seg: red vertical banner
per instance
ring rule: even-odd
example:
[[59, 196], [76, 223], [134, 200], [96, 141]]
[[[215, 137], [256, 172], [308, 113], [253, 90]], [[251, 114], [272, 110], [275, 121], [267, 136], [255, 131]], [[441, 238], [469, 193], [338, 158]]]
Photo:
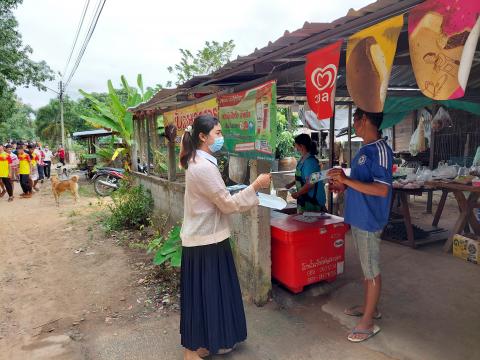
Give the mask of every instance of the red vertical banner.
[[333, 116], [336, 83], [341, 46], [344, 39], [342, 39], [324, 48], [315, 51], [307, 55], [307, 59], [305, 67], [306, 88], [309, 107], [317, 115], [318, 119], [326, 119]]

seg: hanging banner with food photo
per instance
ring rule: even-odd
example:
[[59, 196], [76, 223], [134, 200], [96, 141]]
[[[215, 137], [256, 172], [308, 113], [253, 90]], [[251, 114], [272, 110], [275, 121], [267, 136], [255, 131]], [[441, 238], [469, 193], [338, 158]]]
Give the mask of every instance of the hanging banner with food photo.
[[437, 100], [457, 99], [464, 96], [480, 31], [480, 0], [438, 0], [432, 1], [428, 0], [412, 9], [408, 16], [408, 24], [410, 56], [417, 83], [424, 96]]
[[327, 119], [333, 116], [336, 83], [341, 46], [343, 42], [343, 39], [324, 48], [314, 51], [306, 56], [305, 74], [307, 98], [309, 107], [317, 116], [318, 120]]
[[396, 50], [398, 38], [403, 25], [403, 15], [399, 15], [360, 31], [350, 37], [347, 46], [346, 73], [347, 87], [350, 95], [357, 106], [368, 112], [382, 112], [386, 96], [390, 74]]
[[207, 114], [218, 118], [218, 106], [216, 97], [208, 100], [171, 111], [167, 112], [163, 114], [164, 124], [165, 127], [170, 129], [172, 125], [176, 128], [176, 133], [175, 142], [178, 147], [182, 137], [186, 128], [193, 124], [194, 119], [198, 116]]
[[276, 138], [276, 81], [270, 81], [257, 87], [244, 91], [231, 94], [222, 95], [218, 97], [219, 111], [219, 119], [221, 123], [224, 136], [226, 149], [231, 154], [242, 157], [269, 160], [273, 160], [275, 156]]

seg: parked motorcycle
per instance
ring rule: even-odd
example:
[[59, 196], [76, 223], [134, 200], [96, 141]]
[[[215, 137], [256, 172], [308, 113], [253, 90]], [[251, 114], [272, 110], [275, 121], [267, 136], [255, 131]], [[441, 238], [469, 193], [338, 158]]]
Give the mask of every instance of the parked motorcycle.
[[120, 186], [120, 182], [124, 177], [124, 170], [119, 168], [112, 168], [106, 167], [104, 168], [99, 168], [93, 176], [91, 181], [93, 182], [95, 191], [98, 195], [103, 197], [111, 195], [112, 192], [117, 190]]

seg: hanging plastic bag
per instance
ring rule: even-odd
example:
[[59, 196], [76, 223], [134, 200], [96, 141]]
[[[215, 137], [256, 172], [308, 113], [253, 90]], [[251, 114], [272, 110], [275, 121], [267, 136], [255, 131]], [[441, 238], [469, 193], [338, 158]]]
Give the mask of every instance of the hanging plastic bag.
[[432, 121], [432, 130], [436, 132], [437, 132], [446, 127], [451, 127], [453, 123], [452, 122], [451, 118], [447, 110], [446, 110], [442, 107], [441, 106], [435, 115]]
[[424, 120], [422, 117], [420, 120], [417, 128], [412, 135], [409, 146], [409, 151], [412, 156], [416, 156], [417, 154], [425, 151], [426, 149], [425, 138], [425, 133]]
[[476, 152], [473, 162], [473, 164], [471, 165], [475, 166], [480, 167], [480, 146], [478, 147], [477, 148]]
[[426, 109], [424, 108], [420, 111], [419, 112], [418, 121], [423, 118], [424, 123], [424, 127], [425, 137], [426, 138], [428, 142], [426, 145], [427, 148], [430, 148], [431, 141], [432, 123], [432, 116], [430, 112]]
[[416, 156], [419, 152], [419, 129], [417, 128], [412, 135], [409, 146], [409, 151], [412, 156]]

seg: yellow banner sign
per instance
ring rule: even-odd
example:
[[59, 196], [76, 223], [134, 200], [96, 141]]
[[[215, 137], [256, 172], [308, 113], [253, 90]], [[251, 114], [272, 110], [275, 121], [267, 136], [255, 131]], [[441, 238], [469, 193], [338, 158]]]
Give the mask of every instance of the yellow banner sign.
[[180, 140], [185, 130], [188, 126], [193, 124], [194, 119], [198, 116], [208, 114], [218, 118], [218, 106], [216, 97], [203, 102], [192, 105], [171, 111], [163, 114], [164, 122], [165, 126], [172, 124], [176, 126], [177, 130], [177, 134], [176, 143], [180, 143]]
[[348, 90], [350, 95], [357, 106], [366, 111], [371, 112], [382, 112], [386, 96], [390, 74], [396, 50], [398, 38], [403, 25], [403, 15], [400, 15], [360, 31], [350, 37], [347, 46], [346, 77]]

